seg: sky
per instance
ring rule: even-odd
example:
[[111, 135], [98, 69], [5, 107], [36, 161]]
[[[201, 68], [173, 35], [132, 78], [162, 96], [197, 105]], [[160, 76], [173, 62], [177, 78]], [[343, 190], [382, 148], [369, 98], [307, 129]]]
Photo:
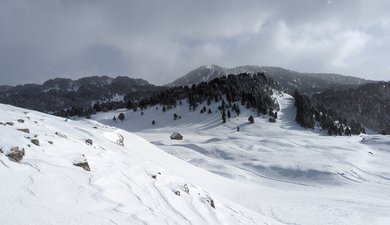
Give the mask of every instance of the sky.
[[46, 80], [57, 77], [63, 77], [75, 79], [91, 75], [127, 76], [145, 79], [154, 84], [166, 84], [202, 65], [215, 64], [226, 67], [244, 65], [277, 66], [301, 72], [331, 72], [377, 80], [390, 80], [390, 1], [384, 0], [183, 0], [0, 0], [0, 85], [13, 85], [27, 83], [42, 83]]

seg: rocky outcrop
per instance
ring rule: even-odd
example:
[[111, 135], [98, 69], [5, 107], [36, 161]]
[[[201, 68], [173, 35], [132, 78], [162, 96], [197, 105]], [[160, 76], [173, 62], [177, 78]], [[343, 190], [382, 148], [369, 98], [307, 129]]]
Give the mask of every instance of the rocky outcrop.
[[25, 152], [23, 148], [15, 147], [13, 147], [6, 155], [10, 160], [16, 162], [20, 162], [23, 158], [25, 154]]

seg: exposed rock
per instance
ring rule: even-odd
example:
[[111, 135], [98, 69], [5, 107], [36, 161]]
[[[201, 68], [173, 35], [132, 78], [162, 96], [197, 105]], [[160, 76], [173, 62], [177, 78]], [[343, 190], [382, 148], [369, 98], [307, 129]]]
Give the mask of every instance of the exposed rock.
[[214, 199], [210, 199], [210, 206], [215, 209], [215, 204], [213, 200]]
[[73, 162], [73, 165], [76, 166], [80, 167], [87, 171], [90, 171], [90, 168], [87, 160], [83, 154], [82, 157], [82, 158], [78, 160]]
[[92, 145], [93, 143], [94, 142], [90, 139], [88, 139], [84, 142], [88, 145]]
[[16, 120], [20, 123], [23, 123], [26, 122], [22, 119], [21, 119]]
[[124, 138], [121, 134], [117, 134], [118, 136], [117, 143], [120, 145], [124, 146]]
[[48, 141], [48, 143], [52, 145], [53, 143], [53, 141]]
[[39, 146], [39, 140], [37, 139], [32, 139], [31, 142], [37, 146]]
[[13, 147], [6, 155], [10, 160], [16, 162], [20, 162], [23, 158], [25, 154], [25, 152], [23, 148], [15, 147]]
[[6, 126], [7, 125], [13, 126], [15, 124], [12, 122], [6, 122]]
[[88, 162], [80, 162], [78, 163], [73, 163], [74, 166], [77, 166], [82, 168], [87, 171], [90, 171], [90, 168]]
[[180, 191], [175, 191], [174, 193], [178, 196], [180, 196]]
[[183, 187], [184, 192], [187, 192], [185, 193], [190, 194], [189, 188], [187, 184], [184, 184]]
[[67, 136], [59, 132], [56, 132], [55, 134], [60, 137], [65, 138], [67, 138]]
[[4, 154], [2, 153], [4, 153], [1, 147], [0, 149], [0, 153]]
[[19, 131], [26, 133], [30, 133], [30, 130], [26, 128], [21, 128], [23, 129], [16, 129]]
[[158, 178], [157, 177], [157, 175], [153, 174], [150, 176], [154, 179]]
[[0, 125], [6, 125], [4, 123], [0, 122]]

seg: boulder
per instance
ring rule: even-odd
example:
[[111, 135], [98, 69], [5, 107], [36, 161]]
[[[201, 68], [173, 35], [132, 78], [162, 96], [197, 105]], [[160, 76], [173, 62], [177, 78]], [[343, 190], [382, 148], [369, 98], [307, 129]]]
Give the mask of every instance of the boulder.
[[39, 140], [37, 139], [32, 139], [31, 142], [37, 146], [39, 146]]
[[93, 145], [93, 141], [90, 139], [88, 139], [84, 142], [88, 145]]
[[13, 126], [15, 124], [12, 122], [6, 122], [6, 126], [7, 125]]
[[117, 134], [118, 137], [117, 142], [118, 144], [124, 146], [124, 138], [121, 134]]
[[6, 155], [10, 160], [16, 162], [20, 162], [23, 158], [25, 154], [25, 152], [23, 148], [15, 147], [13, 147]]
[[67, 138], [67, 136], [59, 132], [56, 132], [55, 134], [60, 137], [65, 138]]
[[16, 129], [19, 131], [26, 133], [30, 133], [29, 129], [25, 128], [21, 128], [23, 129]]
[[26, 122], [22, 119], [21, 119], [16, 120], [20, 123], [23, 123]]
[[83, 162], [74, 162], [73, 165], [76, 166], [80, 167], [87, 171], [90, 171], [90, 169], [89, 165], [87, 161]]
[[81, 157], [80, 157], [74, 161], [73, 160], [73, 165], [79, 167], [80, 167], [85, 170], [88, 171], [90, 171], [90, 168], [87, 160], [83, 154]]

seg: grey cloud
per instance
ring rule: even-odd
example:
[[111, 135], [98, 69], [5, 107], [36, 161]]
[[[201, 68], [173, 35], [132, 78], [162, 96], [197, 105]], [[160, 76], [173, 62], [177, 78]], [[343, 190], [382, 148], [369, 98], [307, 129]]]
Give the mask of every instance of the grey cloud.
[[233, 66], [245, 64], [271, 65], [284, 67], [300, 71], [341, 73], [375, 79], [387, 80], [390, 69], [386, 62], [390, 55], [389, 15], [390, 3], [384, 0], [372, 2], [361, 0], [300, 0], [296, 1], [284, 0], [267, 1], [247, 0], [238, 1], [232, 0], [197, 1], [183, 0], [135, 0], [131, 1], [121, 0], [113, 1], [93, 0], [40, 0], [34, 1], [22, 0], [6, 1], [0, 1], [0, 84], [13, 84], [29, 82], [41, 82], [52, 77], [67, 77], [76, 78], [88, 75], [127, 75], [146, 79], [153, 83], [164, 84], [203, 64], [219, 64], [223, 66]]

